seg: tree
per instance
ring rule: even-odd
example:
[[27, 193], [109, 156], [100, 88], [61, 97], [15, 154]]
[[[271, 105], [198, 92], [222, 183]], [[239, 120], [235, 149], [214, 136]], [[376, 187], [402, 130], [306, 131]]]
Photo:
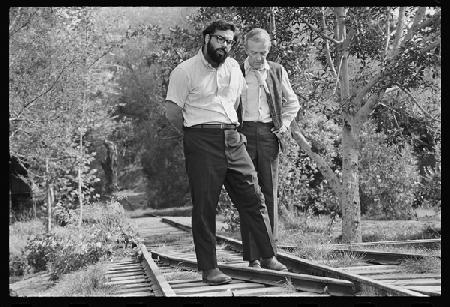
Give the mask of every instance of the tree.
[[[54, 183], [59, 198], [73, 202], [76, 195], [80, 201], [84, 194], [87, 200], [95, 196], [92, 186], [97, 180], [96, 171], [90, 165], [95, 155], [92, 145], [97, 138], [104, 140], [112, 130], [115, 124], [110, 115], [114, 106], [108, 104], [107, 95], [113, 95], [115, 85], [110, 82], [108, 70], [104, 68], [108, 53], [121, 44], [121, 38], [111, 39], [104, 35], [106, 29], [96, 25], [96, 17], [97, 9], [86, 8], [10, 8], [10, 135], [10, 153], [18, 158], [22, 164], [27, 164], [29, 179], [44, 188]], [[79, 183], [78, 192], [72, 187], [72, 183]], [[44, 168], [48, 159], [48, 171]]]
[[[428, 11], [425, 7], [409, 8], [409, 15], [405, 15], [406, 8], [400, 7], [392, 41], [390, 29], [394, 23], [391, 19], [393, 8], [357, 8], [338, 7], [333, 9], [334, 19], [333, 29], [334, 37], [328, 36], [325, 32], [329, 26], [325, 23], [327, 19], [324, 8], [316, 21], [321, 27], [314, 27], [310, 22], [306, 23], [310, 29], [324, 40], [327, 63], [331, 69], [332, 75], [338, 78], [342, 125], [342, 177], [338, 178], [320, 156], [314, 154], [308, 142], [303, 138], [295, 122], [292, 127], [293, 136], [298, 143], [320, 166], [323, 173], [339, 196], [343, 219], [343, 242], [361, 242], [359, 182], [359, 141], [361, 125], [366, 121], [373, 110], [383, 97], [396, 88], [408, 93], [411, 89], [420, 88], [424, 85], [423, 72], [427, 67], [435, 67], [440, 61], [439, 51], [440, 47], [440, 8]], [[349, 69], [349, 59], [355, 56], [352, 60], [360, 60], [362, 68], [359, 74], [352, 75]], [[328, 41], [334, 44], [335, 61], [332, 61]], [[404, 18], [414, 19], [409, 27], [405, 27]], [[371, 62], [364, 62], [369, 58]]]
[[[424, 77], [424, 71], [440, 71], [440, 8], [395, 7], [349, 7], [324, 8], [312, 7], [307, 8], [275, 7], [246, 8], [242, 7], [224, 8], [201, 8], [198, 15], [191, 20], [204, 24], [211, 19], [220, 18], [231, 20], [238, 24], [243, 35], [252, 27], [262, 27], [270, 30], [275, 40], [268, 58], [277, 61], [286, 67], [293, 82], [294, 89], [300, 96], [304, 110], [310, 108], [310, 102], [314, 102], [317, 110], [319, 103], [323, 106], [322, 110], [328, 118], [336, 118], [342, 132], [338, 139], [341, 149], [339, 170], [332, 166], [320, 153], [325, 148], [320, 139], [306, 139], [300, 130], [299, 123], [294, 122], [291, 127], [292, 135], [300, 147], [317, 165], [329, 185], [339, 198], [343, 219], [343, 242], [361, 242], [359, 179], [359, 166], [360, 136], [362, 124], [369, 119], [377, 105], [392, 96], [395, 91], [403, 92], [422, 112], [427, 108], [410, 93], [425, 92], [430, 84]], [[233, 56], [239, 61], [244, 60], [243, 43], [235, 48]]]

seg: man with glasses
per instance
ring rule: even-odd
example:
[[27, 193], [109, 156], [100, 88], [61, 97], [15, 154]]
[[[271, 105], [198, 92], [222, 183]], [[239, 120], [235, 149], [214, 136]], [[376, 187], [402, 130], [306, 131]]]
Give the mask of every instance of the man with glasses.
[[[286, 70], [279, 64], [265, 60], [271, 48], [270, 37], [266, 30], [259, 28], [254, 28], [245, 37], [245, 49], [248, 57], [240, 67], [246, 79], [247, 87], [242, 94], [242, 103], [237, 110], [240, 122], [239, 131], [245, 135], [248, 141], [246, 148], [253, 162], [258, 175], [258, 181], [264, 195], [265, 203], [267, 207], [273, 234], [273, 240], [277, 242], [278, 207], [277, 202], [279, 151], [279, 147], [283, 147], [283, 138], [300, 107], [297, 97], [291, 87]], [[261, 268], [259, 250], [255, 238], [244, 222], [241, 226], [241, 233], [243, 244], [244, 260], [249, 261], [249, 267]]]
[[245, 136], [237, 132], [238, 120], [236, 108], [240, 100], [240, 94], [246, 85], [238, 63], [227, 55], [235, 41], [235, 28], [233, 24], [220, 20], [212, 23], [203, 32], [203, 46], [195, 56], [179, 64], [171, 73], [166, 100], [166, 110], [167, 118], [184, 133], [183, 141], [186, 167], [193, 204], [192, 219], [192, 230], [198, 267], [202, 274], [202, 280], [210, 285], [229, 283], [232, 279], [217, 268], [216, 247], [216, 208], [223, 184], [240, 214], [241, 223], [245, 223], [254, 237], [265, 268], [276, 270], [286, 270], [285, 266], [275, 259], [276, 249], [273, 243], [267, 211], [257, 180], [257, 175], [252, 162], [245, 148]]

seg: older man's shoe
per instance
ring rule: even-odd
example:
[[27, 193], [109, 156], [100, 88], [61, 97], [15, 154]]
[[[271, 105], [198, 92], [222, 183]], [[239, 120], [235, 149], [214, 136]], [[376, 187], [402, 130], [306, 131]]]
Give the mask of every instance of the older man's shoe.
[[261, 268], [260, 261], [258, 259], [254, 259], [256, 260], [249, 261], [249, 267], [254, 268]]
[[272, 258], [263, 258], [261, 261], [261, 267], [267, 269], [278, 271], [288, 271], [287, 267], [278, 261], [275, 257], [270, 257]]
[[207, 270], [202, 272], [202, 280], [209, 285], [218, 285], [230, 283], [233, 280], [229, 276], [223, 273], [217, 268], [209, 270]]

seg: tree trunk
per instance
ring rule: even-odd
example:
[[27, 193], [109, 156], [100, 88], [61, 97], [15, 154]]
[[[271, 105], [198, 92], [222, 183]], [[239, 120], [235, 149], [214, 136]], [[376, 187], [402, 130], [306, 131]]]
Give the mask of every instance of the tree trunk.
[[359, 127], [353, 127], [345, 124], [342, 131], [342, 183], [343, 189], [340, 200], [342, 212], [342, 241], [345, 243], [351, 243], [362, 242], [362, 238], [360, 220], [360, 206], [359, 183], [359, 174], [358, 170], [359, 160]]
[[78, 167], [78, 196], [80, 208], [79, 225], [80, 228], [82, 224], [83, 210], [83, 203], [82, 184], [82, 175], [81, 177], [82, 172], [81, 167], [82, 169], [82, 164], [83, 160], [82, 157], [83, 153], [82, 136], [83, 134], [81, 130], [80, 131], [80, 163]]
[[48, 217], [47, 232], [50, 232], [51, 230], [51, 224], [52, 212], [52, 208], [54, 201], [54, 192], [53, 185], [49, 183], [48, 182], [47, 189], [47, 199]]
[[112, 193], [118, 189], [118, 176], [117, 147], [113, 142], [105, 140], [104, 144], [107, 150], [105, 159], [102, 163], [102, 167], [104, 171], [105, 175], [105, 191], [108, 195]]
[[13, 217], [12, 212], [12, 201], [11, 186], [9, 186], [9, 224], [11, 225]]
[[47, 189], [47, 214], [48, 212], [47, 221], [47, 232], [50, 232], [52, 227], [51, 226], [52, 206], [51, 197], [50, 184], [49, 165], [49, 159], [47, 156], [46, 161], [46, 173], [47, 179], [46, 177]]
[[343, 111], [342, 120], [343, 118], [342, 135], [342, 191], [340, 201], [342, 213], [342, 240], [346, 243], [362, 241], [360, 222], [360, 209], [358, 159], [359, 159], [359, 125], [352, 120], [355, 107], [352, 103], [350, 95], [350, 88], [348, 68], [348, 43], [345, 22], [345, 8], [339, 7], [334, 9], [338, 22], [338, 26], [339, 40], [344, 40], [339, 46], [341, 58], [340, 79], [340, 101]]
[[270, 7], [270, 12], [269, 25], [269, 29], [270, 33], [272, 36], [272, 45], [276, 45], [276, 28], [275, 13], [275, 9], [274, 7]]

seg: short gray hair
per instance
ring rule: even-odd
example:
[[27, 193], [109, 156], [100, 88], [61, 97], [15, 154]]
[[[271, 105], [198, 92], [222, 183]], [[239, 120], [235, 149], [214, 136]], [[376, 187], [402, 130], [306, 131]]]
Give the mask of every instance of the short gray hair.
[[245, 45], [247, 48], [247, 42], [250, 40], [257, 42], [263, 41], [267, 43], [268, 43], [269, 47], [271, 46], [271, 39], [269, 34], [265, 29], [259, 28], [255, 28], [246, 34], [245, 39]]

